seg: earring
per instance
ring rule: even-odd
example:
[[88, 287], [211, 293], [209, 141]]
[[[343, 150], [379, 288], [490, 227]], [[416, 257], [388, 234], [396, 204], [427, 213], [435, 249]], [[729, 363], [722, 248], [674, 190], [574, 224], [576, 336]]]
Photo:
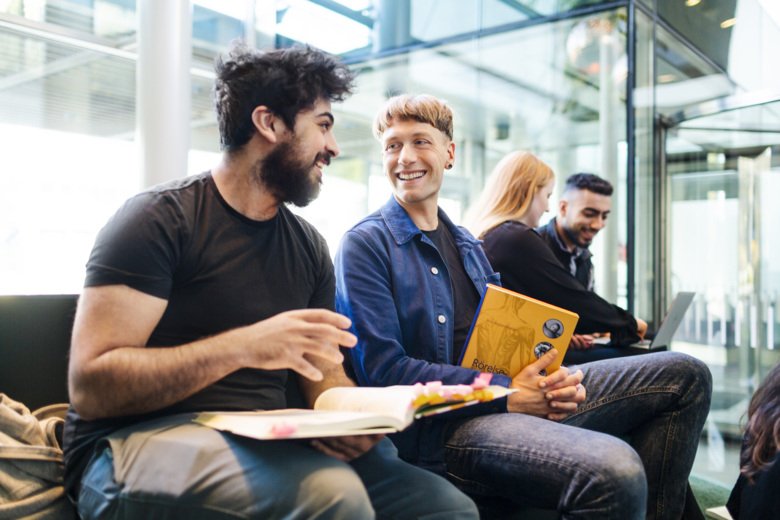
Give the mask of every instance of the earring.
[[452, 169], [453, 165], [452, 163], [447, 163], [449, 164], [446, 164], [445, 168], [449, 170], [450, 169]]

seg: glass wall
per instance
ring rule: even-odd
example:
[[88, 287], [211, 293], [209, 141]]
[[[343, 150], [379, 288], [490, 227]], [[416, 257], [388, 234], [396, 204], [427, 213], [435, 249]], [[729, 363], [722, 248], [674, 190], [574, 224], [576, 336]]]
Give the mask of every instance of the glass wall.
[[[335, 109], [342, 156], [329, 169], [321, 197], [301, 212], [322, 231], [334, 251], [344, 230], [388, 199], [390, 187], [381, 174], [379, 150], [369, 128], [375, 111], [390, 92], [424, 92], [446, 98], [456, 111], [457, 166], [449, 172], [443, 190], [442, 205], [457, 222], [481, 189], [486, 174], [505, 153], [515, 149], [531, 149], [555, 168], [560, 182], [573, 171], [600, 171], [617, 185], [615, 219], [594, 245], [598, 284], [608, 297], [626, 299], [625, 255], [605, 252], [625, 251], [627, 231], [625, 213], [627, 18], [626, 9], [599, 9], [600, 2], [504, 2], [493, 0], [377, 2], [356, 0], [340, 2], [295, 1], [275, 2], [246, 0], [227, 2], [196, 0], [192, 6], [192, 75], [189, 174], [210, 168], [219, 159], [218, 138], [211, 100], [213, 58], [237, 37], [252, 41], [259, 46], [303, 41], [340, 54], [360, 72], [356, 95]], [[0, 293], [79, 292], [87, 253], [98, 229], [124, 199], [142, 187], [136, 142], [136, 2], [128, 0], [29, 0], [0, 3], [2, 49], [0, 103], [5, 141], [11, 151], [1, 159], [7, 180], [1, 212]]]

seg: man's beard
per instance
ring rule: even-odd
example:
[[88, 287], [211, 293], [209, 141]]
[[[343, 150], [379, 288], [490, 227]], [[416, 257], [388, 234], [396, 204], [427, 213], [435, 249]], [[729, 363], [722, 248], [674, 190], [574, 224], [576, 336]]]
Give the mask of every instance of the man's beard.
[[257, 177], [268, 191], [281, 203], [289, 202], [300, 207], [306, 206], [319, 195], [321, 181], [312, 174], [315, 161], [319, 160], [326, 164], [330, 163], [330, 156], [326, 154], [321, 154], [313, 161], [309, 163], [300, 158], [299, 140], [294, 137], [279, 144], [269, 153], [265, 159], [258, 161], [255, 167]]
[[586, 242], [581, 237], [579, 232], [570, 227], [562, 226], [564, 232], [571, 242], [575, 244], [577, 247], [585, 249], [589, 247], [592, 243], [592, 239]]

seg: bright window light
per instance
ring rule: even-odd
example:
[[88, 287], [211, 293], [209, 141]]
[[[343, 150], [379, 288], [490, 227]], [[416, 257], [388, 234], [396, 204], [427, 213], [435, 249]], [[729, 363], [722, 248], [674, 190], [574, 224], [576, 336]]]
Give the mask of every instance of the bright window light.
[[303, 0], [288, 2], [289, 7], [283, 11], [283, 17], [276, 27], [278, 34], [316, 47], [333, 54], [340, 54], [350, 50], [367, 46], [371, 41], [371, 29], [363, 24], [356, 22], [325, 8]]
[[227, 2], [223, 0], [193, 0], [193, 4], [227, 16], [235, 19], [242, 20], [246, 18], [248, 11], [247, 5], [245, 1], [231, 1]]
[[371, 0], [336, 0], [336, 2], [352, 10], [360, 12], [371, 7]]

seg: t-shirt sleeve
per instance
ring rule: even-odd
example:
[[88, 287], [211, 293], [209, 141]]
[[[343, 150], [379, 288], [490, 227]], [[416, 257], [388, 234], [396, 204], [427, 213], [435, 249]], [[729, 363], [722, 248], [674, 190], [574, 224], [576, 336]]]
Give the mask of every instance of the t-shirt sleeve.
[[163, 194], [148, 192], [137, 195], [126, 202], [100, 231], [86, 266], [85, 287], [113, 285], [125, 285], [154, 296], [167, 299], [171, 290], [174, 270], [179, 258], [183, 240], [184, 221], [179, 205]]

